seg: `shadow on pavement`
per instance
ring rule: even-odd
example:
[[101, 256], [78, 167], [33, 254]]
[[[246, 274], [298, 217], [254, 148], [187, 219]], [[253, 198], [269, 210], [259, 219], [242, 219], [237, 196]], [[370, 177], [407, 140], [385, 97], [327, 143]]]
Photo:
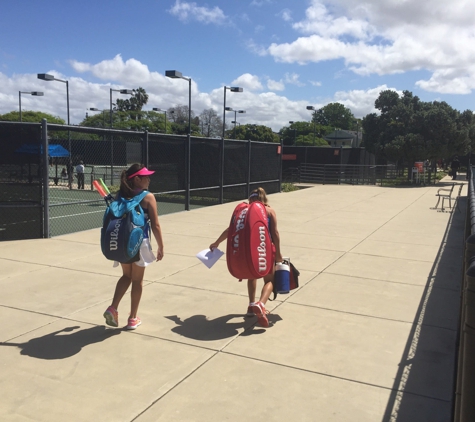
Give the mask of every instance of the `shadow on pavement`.
[[452, 420], [455, 383], [454, 376], [456, 368], [456, 346], [460, 304], [460, 292], [462, 279], [461, 262], [463, 251], [466, 197], [460, 197], [454, 207], [436, 258], [429, 275], [399, 366], [382, 422], [447, 421]]
[[115, 335], [120, 334], [121, 330], [108, 329], [101, 326], [96, 326], [71, 333], [73, 331], [79, 328], [79, 326], [71, 326], [43, 336], [31, 339], [24, 343], [0, 343], [0, 346], [9, 346], [17, 347], [21, 350], [20, 354], [35, 358], [48, 360], [63, 359], [73, 356], [81, 351], [83, 347], [96, 343], [101, 342]]
[[[204, 315], [194, 315], [182, 321], [177, 315], [164, 317], [174, 322], [178, 325], [171, 330], [182, 336], [193, 339], [203, 341], [210, 341], [219, 340], [239, 335], [239, 329], [243, 328], [245, 329], [240, 335], [245, 336], [252, 334], [258, 334], [266, 331], [257, 325], [253, 330], [253, 324], [257, 322], [255, 317], [244, 318], [243, 314], [229, 314], [210, 320]], [[273, 314], [268, 314], [270, 326], [281, 320], [280, 316]], [[242, 322], [228, 322], [235, 318], [243, 318]]]
[[204, 315], [194, 315], [182, 321], [177, 315], [164, 317], [174, 322], [178, 325], [172, 329], [172, 331], [182, 336], [192, 339], [203, 341], [211, 341], [223, 339], [238, 335], [239, 333], [238, 329], [245, 327], [246, 323], [244, 320], [240, 322], [228, 322], [235, 318], [243, 318], [243, 314], [229, 314], [213, 319], [209, 319]]

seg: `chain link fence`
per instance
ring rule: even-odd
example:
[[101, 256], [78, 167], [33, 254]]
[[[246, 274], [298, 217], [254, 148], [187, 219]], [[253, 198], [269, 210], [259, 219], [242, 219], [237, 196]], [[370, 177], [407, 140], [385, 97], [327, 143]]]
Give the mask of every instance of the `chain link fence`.
[[268, 193], [280, 192], [281, 148], [280, 144], [204, 138], [130, 131], [49, 124], [45, 121], [41, 124], [9, 122], [0, 122], [0, 143], [2, 147], [0, 162], [0, 183], [2, 191], [0, 202], [0, 240], [7, 240], [48, 237], [100, 227], [105, 207], [104, 201], [93, 187], [93, 180], [101, 178], [113, 193], [119, 189], [121, 172], [133, 163], [142, 163], [155, 172], [151, 177], [150, 189], [157, 199], [160, 215], [247, 198], [251, 190], [258, 186], [264, 187]]

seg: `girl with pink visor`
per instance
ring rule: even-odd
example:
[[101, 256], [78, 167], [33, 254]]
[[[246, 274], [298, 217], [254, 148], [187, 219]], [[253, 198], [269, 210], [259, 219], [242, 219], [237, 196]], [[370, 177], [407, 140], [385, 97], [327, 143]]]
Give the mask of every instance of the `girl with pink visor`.
[[[120, 301], [131, 284], [131, 308], [126, 329], [135, 329], [141, 324], [141, 320], [137, 315], [139, 304], [141, 299], [145, 267], [156, 261], [160, 261], [164, 255], [164, 248], [162, 234], [158, 218], [157, 204], [154, 195], [149, 192], [140, 203], [143, 210], [148, 221], [144, 229], [144, 238], [138, 253], [132, 260], [126, 263], [120, 263], [123, 273], [117, 283], [111, 305], [107, 309], [104, 313], [106, 324], [114, 327], [118, 327], [118, 309]], [[122, 172], [121, 177], [120, 190], [118, 194], [125, 198], [131, 198], [148, 189], [150, 182], [150, 177], [154, 172], [139, 164], [134, 164]], [[153, 253], [150, 240], [150, 233], [152, 233], [157, 243], [156, 256]], [[114, 266], [120, 265], [115, 261]]]

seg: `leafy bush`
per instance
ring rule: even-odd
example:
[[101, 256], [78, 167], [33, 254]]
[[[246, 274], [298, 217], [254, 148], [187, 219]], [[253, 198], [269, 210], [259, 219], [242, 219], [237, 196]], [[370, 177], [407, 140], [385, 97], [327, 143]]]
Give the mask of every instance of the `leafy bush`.
[[282, 187], [282, 192], [290, 192], [295, 191], [300, 189], [292, 183], [282, 183], [281, 189]]

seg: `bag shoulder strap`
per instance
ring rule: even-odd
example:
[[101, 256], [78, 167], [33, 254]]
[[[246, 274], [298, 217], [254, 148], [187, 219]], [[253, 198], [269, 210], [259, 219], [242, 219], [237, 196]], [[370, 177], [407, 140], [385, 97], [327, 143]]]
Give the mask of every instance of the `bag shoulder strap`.
[[116, 198], [109, 206], [108, 210], [116, 217], [120, 217], [129, 212], [136, 207], [149, 192], [145, 190], [139, 194], [129, 199], [123, 198], [119, 193]]
[[149, 192], [150, 191], [144, 190], [139, 194], [130, 199], [123, 200], [126, 201], [126, 212], [129, 212], [137, 206]]

